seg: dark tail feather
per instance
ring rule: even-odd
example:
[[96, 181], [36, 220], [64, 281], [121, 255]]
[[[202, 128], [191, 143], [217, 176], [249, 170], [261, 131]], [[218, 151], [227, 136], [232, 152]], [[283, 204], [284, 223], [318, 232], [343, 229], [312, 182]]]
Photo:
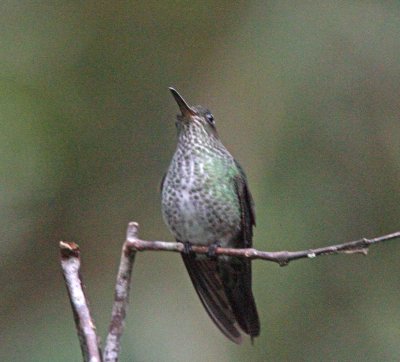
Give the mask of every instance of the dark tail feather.
[[234, 315], [240, 327], [246, 334], [250, 335], [252, 340], [260, 334], [260, 323], [251, 287], [251, 266], [250, 261], [241, 259], [231, 258], [227, 261], [221, 260], [219, 265], [225, 291], [227, 297], [231, 306]]
[[[231, 297], [228, 299], [218, 271], [218, 261], [206, 258], [197, 258], [191, 255], [182, 254], [183, 260], [196, 291], [199, 296], [202, 303], [210, 317], [225, 336], [235, 343], [239, 344], [243, 341], [241, 335], [236, 326], [236, 313], [232, 310], [230, 300], [235, 299]], [[234, 308], [238, 310], [241, 309], [236, 306]]]

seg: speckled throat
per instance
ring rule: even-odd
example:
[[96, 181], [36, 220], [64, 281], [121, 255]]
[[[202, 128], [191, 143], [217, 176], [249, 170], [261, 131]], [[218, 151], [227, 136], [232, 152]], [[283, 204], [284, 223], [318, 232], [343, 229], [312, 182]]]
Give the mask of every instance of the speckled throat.
[[192, 124], [178, 125], [179, 139], [177, 148], [164, 180], [162, 190], [162, 210], [164, 219], [177, 240], [194, 244], [207, 245], [218, 241], [222, 246], [228, 246], [240, 229], [240, 211], [233, 178], [239, 172], [233, 158], [218, 139], [214, 139], [194, 120]]

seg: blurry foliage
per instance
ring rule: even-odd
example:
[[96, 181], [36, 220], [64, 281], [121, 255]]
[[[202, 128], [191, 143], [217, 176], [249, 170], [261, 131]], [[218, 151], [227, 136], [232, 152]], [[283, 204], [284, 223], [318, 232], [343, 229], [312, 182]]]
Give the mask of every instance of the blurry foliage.
[[[0, 6], [0, 157], [1, 328], [0, 360], [5, 361], [73, 361], [81, 358], [68, 300], [59, 269], [57, 244], [60, 239], [77, 241], [82, 248], [84, 277], [99, 333], [105, 333], [110, 313], [117, 264], [127, 222], [136, 219], [140, 224], [143, 239], [171, 239], [160, 217], [158, 186], [175, 146], [174, 116], [178, 110], [166, 87], [173, 85], [192, 103], [202, 103], [214, 111], [222, 140], [245, 167], [256, 202], [257, 218], [255, 246], [268, 250], [306, 248], [399, 230], [400, 200], [400, 5], [395, 1], [313, 2], [264, 1], [233, 2], [38, 2], [3, 2]], [[338, 256], [294, 263], [283, 269], [264, 262], [254, 262], [254, 289], [262, 321], [262, 334], [254, 345], [234, 346], [221, 335], [204, 313], [178, 256], [149, 253], [139, 254], [135, 265], [133, 295], [123, 342], [122, 361], [145, 361], [340, 360], [396, 360], [400, 354], [399, 244], [394, 242], [371, 249], [369, 258]]]

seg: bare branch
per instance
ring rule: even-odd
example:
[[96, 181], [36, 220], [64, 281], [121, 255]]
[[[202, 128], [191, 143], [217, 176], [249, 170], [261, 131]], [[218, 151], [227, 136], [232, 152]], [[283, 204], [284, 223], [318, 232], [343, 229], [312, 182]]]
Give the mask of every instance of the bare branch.
[[134, 249], [128, 247], [128, 244], [137, 241], [138, 224], [134, 222], [130, 222], [127, 231], [126, 241], [123, 246], [119, 268], [116, 281], [114, 301], [111, 320], [104, 350], [104, 362], [114, 362], [118, 361], [120, 349], [120, 339], [124, 330], [127, 307], [129, 299], [130, 284], [132, 271], [136, 252]]
[[87, 362], [101, 362], [102, 360], [101, 353], [94, 323], [91, 317], [87, 299], [84, 293], [83, 286], [80, 275], [80, 255], [79, 246], [74, 243], [68, 243], [60, 241], [59, 245], [61, 256], [61, 265], [70, 301], [79, 338], [84, 361]]
[[[361, 254], [366, 255], [370, 246], [376, 244], [393, 239], [400, 238], [400, 231], [390, 234], [370, 239], [365, 238], [340, 244], [313, 249], [298, 251], [284, 251], [272, 252], [262, 251], [252, 248], [245, 249], [219, 248], [215, 250], [216, 255], [223, 255], [265, 260], [277, 263], [281, 266], [286, 266], [292, 261], [307, 258], [311, 259], [321, 255], [344, 254]], [[184, 248], [184, 244], [177, 242], [153, 241], [146, 241], [137, 239], [125, 245], [133, 250], [142, 251], [150, 250], [155, 251], [183, 252]], [[201, 254], [206, 254], [209, 248], [205, 246], [191, 246], [194, 253]]]
[[[123, 245], [121, 258], [115, 288], [115, 294], [111, 321], [104, 351], [104, 362], [118, 362], [120, 347], [120, 341], [124, 328], [130, 289], [131, 276], [135, 257], [137, 251], [167, 251], [180, 253], [184, 251], [184, 244], [179, 242], [147, 241], [138, 239], [138, 224], [132, 221], [128, 226], [126, 240]], [[84, 361], [101, 362], [102, 358], [95, 327], [89, 311], [87, 299], [84, 294], [82, 283], [79, 272], [80, 264], [79, 247], [74, 243], [60, 242], [61, 264], [74, 316], [83, 355]], [[265, 260], [277, 263], [281, 266], [286, 266], [292, 261], [306, 258], [311, 259], [321, 255], [344, 254], [362, 254], [366, 256], [369, 246], [393, 239], [400, 238], [400, 231], [371, 239], [362, 239], [325, 247], [291, 252], [287, 251], [269, 252], [257, 250], [253, 248], [245, 249], [219, 248], [215, 250], [216, 255], [223, 255]], [[192, 251], [198, 254], [205, 254], [210, 250], [205, 246], [198, 246], [192, 245]]]

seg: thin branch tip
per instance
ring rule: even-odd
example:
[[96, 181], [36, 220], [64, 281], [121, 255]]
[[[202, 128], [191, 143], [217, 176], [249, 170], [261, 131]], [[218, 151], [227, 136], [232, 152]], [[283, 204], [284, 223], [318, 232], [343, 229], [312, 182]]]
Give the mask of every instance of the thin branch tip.
[[79, 245], [73, 242], [68, 242], [60, 241], [59, 243], [59, 247], [61, 255], [64, 258], [75, 257], [79, 257], [80, 251]]
[[135, 222], [131, 221], [133, 222], [129, 222], [126, 234], [126, 240], [129, 241], [134, 241], [138, 239], [139, 225], [137, 222]]

